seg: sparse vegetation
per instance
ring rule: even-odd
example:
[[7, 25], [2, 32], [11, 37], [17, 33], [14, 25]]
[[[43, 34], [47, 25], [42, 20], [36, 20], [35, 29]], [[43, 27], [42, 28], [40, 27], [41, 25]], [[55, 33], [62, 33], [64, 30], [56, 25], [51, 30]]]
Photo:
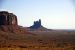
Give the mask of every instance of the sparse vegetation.
[[27, 34], [13, 33], [8, 32], [10, 33], [6, 32], [4, 32], [0, 31], [0, 50], [75, 50], [75, 39], [74, 41], [75, 37], [75, 32], [70, 32], [68, 35], [68, 32], [64, 31], [57, 31], [43, 32], [34, 32], [36, 31], [30, 32], [36, 34], [36, 36], [34, 35]]

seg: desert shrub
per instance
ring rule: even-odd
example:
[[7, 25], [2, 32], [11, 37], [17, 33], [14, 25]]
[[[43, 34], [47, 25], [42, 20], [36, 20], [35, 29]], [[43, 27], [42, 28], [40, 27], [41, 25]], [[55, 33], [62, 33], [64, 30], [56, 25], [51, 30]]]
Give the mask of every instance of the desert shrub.
[[56, 45], [56, 47], [59, 47], [64, 48], [64, 45], [59, 43], [59, 44]]
[[21, 48], [27, 48], [27, 46], [18, 46]]

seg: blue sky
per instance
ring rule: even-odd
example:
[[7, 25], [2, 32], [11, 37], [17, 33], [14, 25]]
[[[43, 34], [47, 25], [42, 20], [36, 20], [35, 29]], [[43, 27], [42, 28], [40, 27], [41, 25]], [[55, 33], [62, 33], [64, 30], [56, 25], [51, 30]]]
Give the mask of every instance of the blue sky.
[[42, 21], [42, 25], [45, 27], [53, 29], [75, 29], [75, 0], [4, 0], [4, 1], [1, 8], [0, 9], [1, 10], [6, 10], [15, 14], [16, 16], [17, 14], [18, 20], [18, 24], [26, 27], [30, 26], [34, 23], [33, 22], [39, 19], [43, 20]]

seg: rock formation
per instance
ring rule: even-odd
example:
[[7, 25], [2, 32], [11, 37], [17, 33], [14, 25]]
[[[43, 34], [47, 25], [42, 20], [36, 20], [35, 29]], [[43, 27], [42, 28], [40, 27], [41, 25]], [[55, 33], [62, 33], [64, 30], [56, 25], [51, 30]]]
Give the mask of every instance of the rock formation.
[[22, 32], [18, 25], [17, 18], [17, 16], [12, 13], [10, 13], [6, 11], [0, 11], [0, 30], [7, 32], [13, 32], [17, 33], [15, 32], [19, 33], [17, 32]]
[[29, 31], [47, 31], [52, 29], [48, 29], [43, 26], [42, 27], [41, 20], [40, 18], [38, 21], [34, 21], [34, 24], [26, 29]]
[[7, 11], [1, 11], [0, 14], [0, 25], [18, 25], [17, 22], [17, 16], [12, 13], [8, 13]]
[[41, 27], [42, 25], [41, 24], [41, 20], [39, 18], [39, 21], [34, 21], [34, 24], [31, 26], [29, 27], [32, 29], [37, 29]]
[[17, 33], [18, 27], [17, 16], [12, 13], [10, 13], [6, 11], [0, 11], [0, 29], [7, 32], [8, 31], [14, 32], [15, 30]]

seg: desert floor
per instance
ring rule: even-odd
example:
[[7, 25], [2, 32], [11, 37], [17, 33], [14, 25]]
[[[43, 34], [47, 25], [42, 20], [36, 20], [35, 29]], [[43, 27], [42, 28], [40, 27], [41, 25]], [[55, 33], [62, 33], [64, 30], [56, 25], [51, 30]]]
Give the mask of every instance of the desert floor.
[[75, 50], [75, 31], [66, 31], [56, 30], [53, 30], [49, 31], [29, 31], [30, 33], [34, 33], [32, 34], [27, 34], [13, 33], [8, 33], [0, 31], [0, 50]]

